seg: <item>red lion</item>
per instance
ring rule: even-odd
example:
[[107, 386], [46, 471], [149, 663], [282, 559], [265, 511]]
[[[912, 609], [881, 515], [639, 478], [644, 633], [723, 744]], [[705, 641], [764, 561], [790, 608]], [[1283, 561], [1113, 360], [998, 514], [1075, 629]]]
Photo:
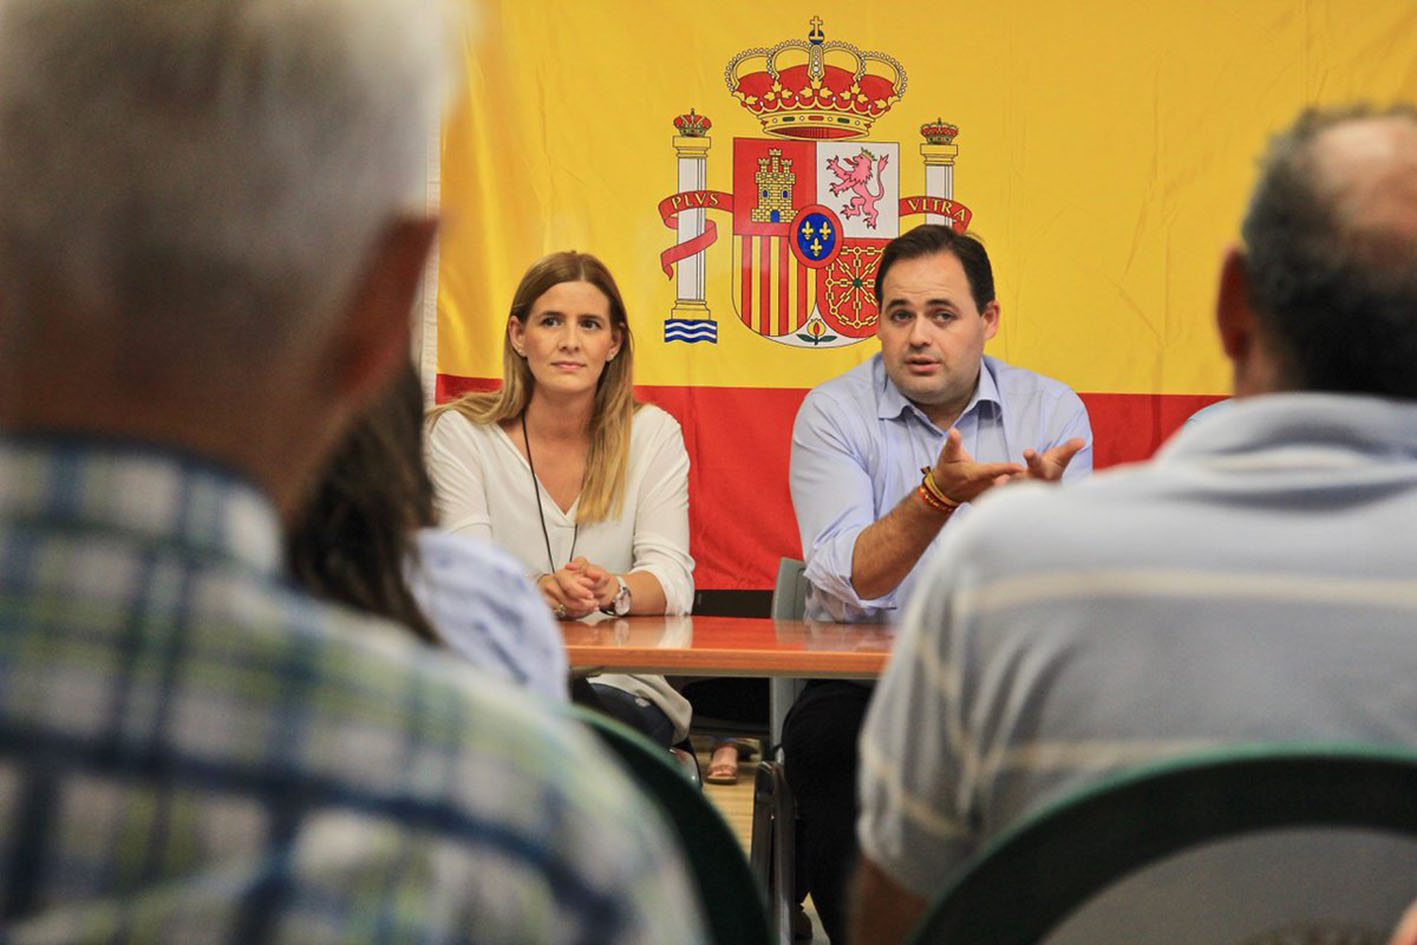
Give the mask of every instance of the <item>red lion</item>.
[[[826, 166], [837, 176], [837, 182], [829, 186], [830, 192], [836, 197], [847, 191], [854, 193], [848, 205], [843, 206], [841, 215], [845, 219], [861, 216], [868, 227], [875, 229], [878, 216], [877, 204], [884, 194], [884, 185], [881, 175], [888, 162], [889, 155], [882, 155], [877, 161], [872, 153], [863, 147], [857, 155], [849, 159], [849, 167], [844, 169], [835, 156], [829, 159]], [[872, 161], [877, 163], [874, 170], [877, 187], [876, 193], [872, 193], [868, 186], [873, 175]]]

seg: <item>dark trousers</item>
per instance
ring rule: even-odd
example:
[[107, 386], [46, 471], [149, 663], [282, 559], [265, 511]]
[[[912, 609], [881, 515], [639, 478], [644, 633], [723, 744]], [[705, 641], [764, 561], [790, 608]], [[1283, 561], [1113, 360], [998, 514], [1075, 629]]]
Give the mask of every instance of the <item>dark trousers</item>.
[[683, 677], [677, 681], [671, 680], [693, 707], [693, 728], [700, 734], [706, 726], [713, 735], [714, 751], [725, 745], [737, 745], [740, 759], [751, 757], [753, 750], [752, 743], [744, 737], [767, 730], [770, 711], [768, 679], [723, 677], [707, 678]]
[[838, 945], [845, 941], [848, 890], [858, 854], [855, 831], [857, 811], [857, 741], [872, 691], [868, 686], [835, 680], [810, 681], [785, 718], [782, 741], [786, 779], [796, 801], [799, 820], [797, 859], [799, 893], [810, 892], [828, 939]]
[[769, 682], [766, 678], [704, 677], [684, 677], [671, 681], [691, 704], [695, 723], [702, 719], [716, 728], [730, 728], [737, 723], [752, 731], [766, 730], [770, 713]]
[[674, 726], [672, 722], [658, 706], [647, 700], [610, 686], [587, 682], [584, 678], [572, 679], [571, 690], [572, 701], [614, 718], [667, 749], [673, 745]]

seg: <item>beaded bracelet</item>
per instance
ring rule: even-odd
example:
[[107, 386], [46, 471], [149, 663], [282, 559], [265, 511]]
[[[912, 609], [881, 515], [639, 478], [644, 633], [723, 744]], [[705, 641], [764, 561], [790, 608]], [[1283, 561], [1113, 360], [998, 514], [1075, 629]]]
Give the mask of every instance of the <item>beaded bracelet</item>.
[[924, 502], [929, 506], [936, 511], [947, 515], [953, 512], [954, 507], [943, 504], [932, 495], [926, 487], [922, 484], [916, 490]]
[[943, 506], [942, 511], [951, 511], [959, 506], [959, 502], [951, 498], [940, 489], [933, 476], [933, 469], [928, 466], [921, 467], [922, 479], [920, 487], [928, 496], [935, 501], [931, 503], [933, 507]]

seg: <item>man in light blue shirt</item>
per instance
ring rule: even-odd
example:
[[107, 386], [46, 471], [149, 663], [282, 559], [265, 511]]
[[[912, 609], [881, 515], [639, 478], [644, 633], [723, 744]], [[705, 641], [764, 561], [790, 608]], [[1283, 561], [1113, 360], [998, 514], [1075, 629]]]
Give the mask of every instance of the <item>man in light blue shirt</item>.
[[[888, 618], [910, 593], [920, 566], [946, 525], [989, 489], [1015, 479], [1055, 480], [1085, 475], [1091, 470], [1091, 432], [1084, 404], [1067, 385], [983, 355], [984, 344], [997, 333], [1000, 314], [989, 258], [981, 242], [944, 226], [924, 225], [890, 242], [883, 252], [876, 279], [881, 351], [866, 363], [815, 388], [806, 398], [794, 424], [790, 484], [810, 583], [807, 617], [820, 620], [877, 621]], [[814, 902], [832, 941], [841, 942], [843, 889], [854, 857], [855, 741], [870, 690], [855, 683], [825, 681], [809, 685], [790, 712], [782, 733], [787, 770], [805, 828], [803, 860]]]
[[[791, 488], [807, 569], [809, 619], [878, 622], [908, 597], [918, 566], [946, 524], [984, 491], [1013, 478], [1071, 479], [1091, 472], [1091, 432], [1084, 404], [1066, 384], [983, 355], [984, 343], [996, 334], [1000, 315], [988, 256], [981, 243], [946, 226], [923, 225], [890, 243], [883, 254], [876, 281], [881, 351], [866, 363], [813, 389], [805, 399], [794, 426], [791, 459]], [[922, 488], [922, 467], [932, 467], [933, 481], [946, 498], [942, 509]]]
[[[877, 354], [865, 363], [811, 391], [797, 417], [792, 454], [792, 489], [811, 582], [807, 615], [812, 619], [852, 622], [885, 620], [908, 599], [922, 561], [947, 523], [968, 513], [968, 501], [949, 517], [925, 515], [933, 511], [918, 494], [922, 467], [936, 463], [945, 447], [948, 427], [937, 426], [921, 407], [907, 399], [887, 374], [883, 354]], [[963, 454], [984, 460], [1023, 455], [1035, 447], [1061, 452], [1070, 438], [1086, 442], [1061, 473], [1064, 480], [1085, 476], [1092, 467], [1091, 433], [1085, 407], [1065, 384], [986, 355], [981, 358], [977, 386], [955, 424]], [[870, 598], [858, 593], [852, 572], [859, 538], [893, 509], [903, 504], [925, 520], [926, 547], [922, 552], [906, 544], [896, 557], [896, 568], [907, 567], [906, 575], [894, 586]], [[1001, 461], [978, 464], [993, 469], [1005, 464]]]

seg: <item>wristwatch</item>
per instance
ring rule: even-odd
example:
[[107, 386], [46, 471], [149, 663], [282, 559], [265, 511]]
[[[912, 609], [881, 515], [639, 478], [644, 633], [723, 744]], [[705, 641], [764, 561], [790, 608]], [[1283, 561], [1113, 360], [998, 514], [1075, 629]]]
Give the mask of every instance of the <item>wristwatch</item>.
[[603, 613], [614, 616], [624, 616], [629, 613], [631, 606], [631, 592], [623, 577], [616, 574], [616, 578], [619, 588], [609, 604], [601, 608]]

